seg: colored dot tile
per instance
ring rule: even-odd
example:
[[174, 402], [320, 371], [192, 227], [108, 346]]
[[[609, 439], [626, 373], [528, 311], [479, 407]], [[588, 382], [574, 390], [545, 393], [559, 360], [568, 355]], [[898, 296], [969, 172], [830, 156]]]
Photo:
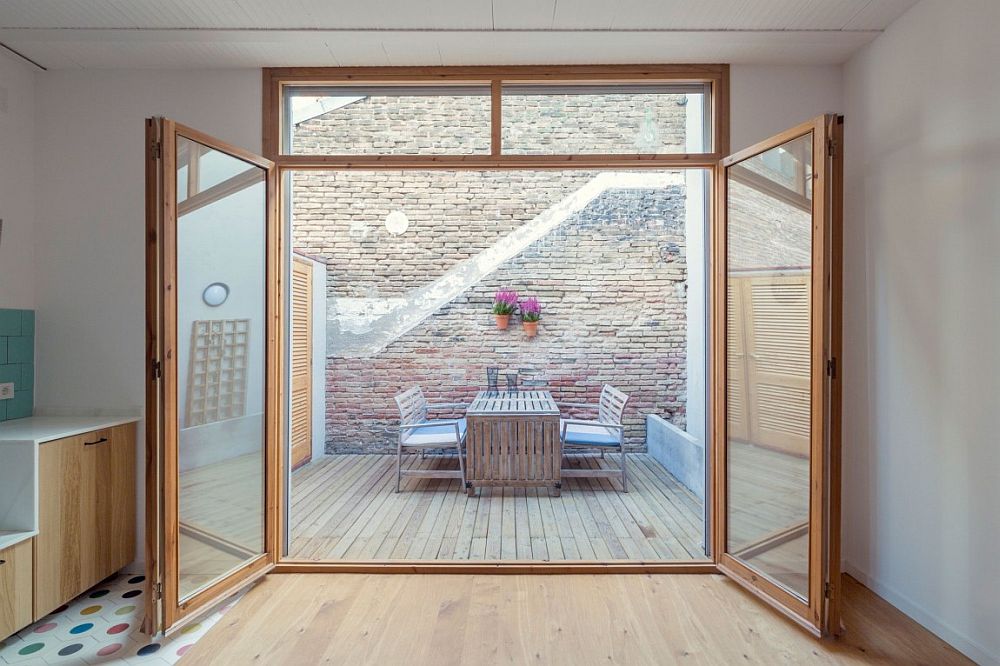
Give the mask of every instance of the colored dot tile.
[[160, 649], [161, 645], [158, 643], [152, 643], [141, 648], [136, 652], [137, 656], [145, 656], [150, 655], [155, 653]]
[[122, 647], [122, 643], [113, 643], [103, 647], [98, 650], [96, 654], [99, 656], [108, 656], [113, 654], [119, 651]]
[[56, 615], [65, 612], [69, 607], [68, 603], [60, 606], [49, 614], [50, 615]]
[[93, 628], [94, 624], [89, 622], [77, 625], [70, 629], [70, 634], [76, 635], [84, 633], [88, 631]]
[[146, 579], [144, 575], [139, 575], [131, 578], [126, 581], [130, 584], [137, 584], [142, 582]]
[[121, 595], [125, 599], [133, 598], [142, 594], [142, 590], [130, 590]]
[[177, 649], [176, 654], [178, 656], [182, 656], [195, 644], [189, 643]]
[[102, 609], [102, 605], [92, 605], [87, 607], [80, 611], [80, 615], [91, 615], [98, 612]]
[[50, 631], [58, 626], [57, 623], [52, 622], [48, 622], [40, 625], [36, 627], [33, 631], [33, 633], [44, 633]]
[[108, 589], [103, 589], [95, 591], [89, 594], [89, 598], [94, 599], [102, 597], [108, 594], [111, 591]]
[[17, 654], [23, 656], [33, 654], [43, 649], [46, 644], [41, 642], [36, 642], [23, 647], [18, 650]]
[[113, 613], [118, 616], [126, 615], [132, 612], [136, 609], [136, 605], [128, 605], [117, 608]]
[[121, 623], [113, 626], [108, 629], [106, 633], [110, 635], [121, 633], [129, 628], [129, 624], [125, 623]]
[[65, 646], [56, 653], [60, 656], [68, 656], [74, 654], [83, 648], [83, 643], [76, 643]]

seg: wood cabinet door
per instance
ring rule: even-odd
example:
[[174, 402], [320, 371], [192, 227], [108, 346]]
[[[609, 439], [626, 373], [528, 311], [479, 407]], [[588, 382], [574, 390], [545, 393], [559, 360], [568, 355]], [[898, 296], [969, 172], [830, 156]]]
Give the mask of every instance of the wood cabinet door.
[[121, 569], [134, 560], [136, 508], [135, 503], [135, 424], [127, 424], [94, 434], [99, 436], [87, 441], [99, 442], [88, 447], [93, 457], [93, 472], [96, 491], [94, 495], [95, 506], [97, 545], [91, 564], [92, 578], [101, 579]]
[[34, 605], [36, 620], [86, 589], [83, 582], [90, 574], [89, 557], [85, 554], [96, 545], [94, 503], [89, 495], [90, 486], [87, 481], [92, 473], [85, 463], [84, 436], [75, 436], [40, 444], [39, 450], [39, 533], [35, 538]]
[[35, 619], [39, 618], [135, 560], [135, 424], [128, 424], [41, 444], [39, 451], [39, 533], [36, 538], [35, 573]]
[[29, 539], [0, 551], [0, 641], [32, 622], [32, 541]]

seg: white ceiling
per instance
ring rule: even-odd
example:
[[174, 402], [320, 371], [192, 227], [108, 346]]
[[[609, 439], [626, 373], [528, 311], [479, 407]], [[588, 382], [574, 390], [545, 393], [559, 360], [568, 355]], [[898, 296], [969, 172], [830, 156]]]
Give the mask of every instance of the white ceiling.
[[239, 67], [320, 65], [623, 63], [633, 62], [840, 63], [870, 40], [918, 0], [0, 0], [0, 42], [48, 68], [189, 67]]

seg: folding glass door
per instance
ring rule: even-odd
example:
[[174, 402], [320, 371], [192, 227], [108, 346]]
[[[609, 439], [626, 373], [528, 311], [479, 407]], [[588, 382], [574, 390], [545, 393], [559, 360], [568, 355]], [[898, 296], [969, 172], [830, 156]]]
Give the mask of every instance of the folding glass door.
[[269, 570], [274, 565], [274, 457], [278, 442], [277, 419], [277, 256], [274, 207], [275, 168], [267, 160], [165, 119], [148, 120], [149, 152], [147, 182], [150, 232], [148, 253], [151, 384], [148, 407], [156, 483], [148, 489], [147, 556], [160, 598], [158, 608], [151, 608], [150, 628], [169, 630]]
[[824, 116], [794, 128], [724, 160], [719, 191], [717, 278], [716, 469], [716, 558], [721, 570], [817, 634], [835, 629], [838, 564], [839, 444], [836, 369], [839, 322], [839, 228], [840, 169], [837, 148], [841, 125], [838, 117]]

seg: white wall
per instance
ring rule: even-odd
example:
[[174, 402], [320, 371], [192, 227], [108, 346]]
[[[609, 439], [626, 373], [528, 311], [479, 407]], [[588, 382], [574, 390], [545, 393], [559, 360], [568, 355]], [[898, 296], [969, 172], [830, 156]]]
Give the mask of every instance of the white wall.
[[993, 0], [923, 0], [846, 65], [845, 351], [844, 355], [845, 557], [849, 570], [897, 606], [981, 663], [1000, 663], [1000, 373], [1000, 148], [1000, 39], [1000, 4]]
[[838, 65], [820, 66], [778, 66], [732, 65], [730, 72], [731, 120], [731, 153], [740, 150], [793, 126], [822, 114], [844, 112], [842, 68]]
[[[35, 251], [36, 345], [36, 406], [84, 409], [141, 409], [144, 399], [145, 364], [144, 295], [144, 118], [161, 114], [240, 146], [259, 152], [261, 143], [261, 78], [258, 70], [194, 71], [54, 71], [38, 74], [35, 116], [38, 129], [34, 149], [37, 159], [35, 174]], [[145, 478], [140, 454], [139, 480]], [[141, 450], [144, 434], [140, 427], [138, 446]], [[140, 510], [144, 501], [140, 481]]]
[[34, 172], [35, 94], [35, 74], [32, 68], [4, 50], [0, 55], [0, 217], [3, 221], [2, 235], [0, 235], [0, 308], [35, 308], [35, 291], [32, 277], [34, 246], [33, 228], [34, 206], [32, 187]]

